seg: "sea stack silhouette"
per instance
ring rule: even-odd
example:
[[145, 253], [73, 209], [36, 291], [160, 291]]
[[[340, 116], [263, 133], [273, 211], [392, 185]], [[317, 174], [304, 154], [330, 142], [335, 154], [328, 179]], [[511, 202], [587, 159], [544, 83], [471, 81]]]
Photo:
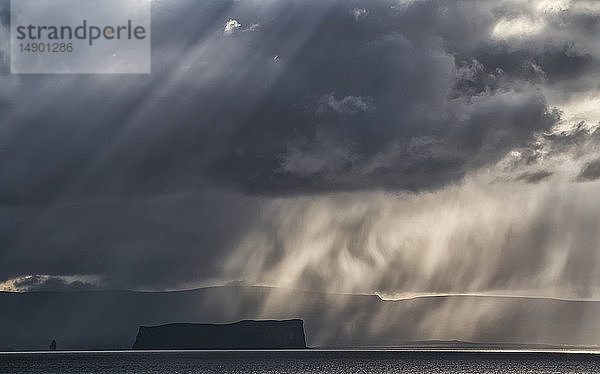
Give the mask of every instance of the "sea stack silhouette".
[[293, 319], [291, 320], [276, 321], [272, 320], [260, 321], [247, 320], [229, 324], [205, 324], [179, 323], [150, 327], [140, 326], [133, 348], [135, 350], [219, 350], [252, 349], [306, 349], [306, 343], [302, 319]]

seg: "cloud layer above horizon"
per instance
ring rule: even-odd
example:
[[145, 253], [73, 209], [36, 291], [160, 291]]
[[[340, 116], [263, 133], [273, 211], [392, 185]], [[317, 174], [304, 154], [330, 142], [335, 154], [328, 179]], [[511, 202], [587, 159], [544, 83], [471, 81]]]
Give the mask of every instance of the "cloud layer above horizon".
[[[149, 76], [0, 76], [0, 281], [6, 288], [29, 289], [98, 287], [146, 289], [175, 289], [240, 280], [251, 283], [329, 291], [404, 295], [438, 293], [496, 293], [572, 298], [600, 298], [599, 240], [600, 144], [600, 96], [597, 79], [600, 66], [600, 8], [596, 1], [527, 1], [329, 0], [221, 1], [153, 1], [153, 73]], [[0, 2], [0, 23], [6, 28], [6, 1]]]

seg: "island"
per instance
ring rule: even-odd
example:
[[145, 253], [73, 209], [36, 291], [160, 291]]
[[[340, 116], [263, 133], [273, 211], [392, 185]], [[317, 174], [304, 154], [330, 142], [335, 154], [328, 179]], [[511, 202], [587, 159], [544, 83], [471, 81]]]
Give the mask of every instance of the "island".
[[144, 326], [140, 327], [132, 349], [137, 350], [226, 350], [249, 349], [306, 349], [303, 319], [292, 319], [279, 321], [271, 320], [248, 320], [227, 324], [210, 324], [176, 323], [150, 327]]

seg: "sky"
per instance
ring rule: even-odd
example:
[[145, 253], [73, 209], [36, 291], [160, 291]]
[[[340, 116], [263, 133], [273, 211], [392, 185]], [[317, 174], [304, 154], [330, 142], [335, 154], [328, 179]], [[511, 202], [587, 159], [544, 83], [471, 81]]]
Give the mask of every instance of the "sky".
[[339, 293], [378, 294], [391, 299], [422, 295], [451, 294], [521, 295], [570, 299], [600, 299], [600, 125], [600, 3], [595, 1], [539, 0], [458, 1], [408, 0], [154, 0], [152, 4], [152, 75], [8, 75], [7, 61], [8, 1], [0, 0], [0, 63], [0, 173], [0, 290], [97, 289], [175, 290], [236, 282]]

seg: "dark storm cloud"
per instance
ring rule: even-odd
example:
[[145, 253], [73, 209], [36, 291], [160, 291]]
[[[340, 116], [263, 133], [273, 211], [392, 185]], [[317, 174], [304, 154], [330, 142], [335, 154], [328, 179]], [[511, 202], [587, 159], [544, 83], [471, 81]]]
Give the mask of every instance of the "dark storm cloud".
[[518, 177], [515, 179], [519, 181], [524, 181], [528, 183], [538, 183], [543, 181], [547, 179], [553, 175], [553, 173], [549, 171], [543, 170], [535, 172], [527, 172], [522, 174]]
[[0, 3], [0, 23], [3, 27], [7, 27], [10, 23], [10, 13], [8, 8], [4, 3]]
[[[432, 190], [460, 180], [469, 172], [494, 163], [511, 150], [529, 144], [537, 133], [547, 131], [561, 119], [535, 84], [575, 79], [593, 70], [597, 60], [566, 40], [530, 49], [489, 38], [502, 7], [498, 2], [418, 1], [405, 6], [396, 1], [201, 1], [153, 2], [153, 75], [145, 76], [0, 76], [0, 205], [0, 280], [31, 274], [66, 275], [98, 274], [112, 286], [172, 287], [189, 282], [220, 279], [222, 264], [262, 210], [264, 200], [275, 196], [363, 190]], [[236, 20], [241, 26], [224, 32], [227, 21]], [[357, 18], [354, 9], [366, 9]]]
[[[586, 122], [582, 121], [565, 130], [539, 134], [534, 141], [530, 142], [527, 146], [518, 149], [520, 157], [507, 165], [510, 170], [517, 171], [524, 167], [533, 167], [542, 165], [546, 159], [559, 158], [566, 157], [578, 163], [582, 163], [592, 155], [597, 154], [600, 149], [600, 128], [592, 125], [591, 128]], [[522, 176], [529, 176], [537, 174], [538, 171], [530, 171], [523, 172]], [[552, 173], [551, 169], [543, 171]]]
[[[260, 194], [388, 188], [414, 190], [437, 187], [460, 178], [466, 171], [494, 161], [512, 147], [525, 143], [534, 132], [548, 129], [559, 119], [538, 92], [518, 84], [504, 85], [503, 95], [466, 89], [457, 96], [457, 66], [452, 48], [461, 39], [485, 30], [484, 25], [460, 26], [451, 16], [468, 10], [463, 3], [420, 2], [405, 11], [391, 11], [396, 2], [278, 2], [268, 5], [258, 2], [204, 2], [201, 6], [183, 1], [155, 7], [153, 23], [154, 74], [150, 78], [22, 77], [11, 97], [17, 106], [3, 128], [3, 150], [13, 162], [1, 166], [0, 199], [6, 203], [54, 198], [62, 193], [122, 194], [159, 193], [194, 187], [206, 180], [233, 185]], [[247, 32], [222, 33], [226, 20], [236, 18]], [[361, 5], [369, 10], [369, 15], [357, 21], [350, 12]], [[484, 66], [485, 71], [511, 70], [507, 65]], [[414, 19], [428, 20], [434, 26], [426, 31]], [[475, 77], [474, 86], [489, 85]], [[19, 113], [35, 104], [39, 108]], [[330, 110], [324, 111], [324, 97]]]
[[578, 181], [592, 181], [597, 180], [600, 176], [600, 158], [591, 162], [587, 163], [583, 169], [580, 173], [578, 177]]
[[[252, 129], [231, 140], [230, 147], [242, 152], [228, 154], [212, 170], [220, 180], [232, 182], [254, 192], [280, 193], [380, 188], [416, 190], [440, 186], [460, 178], [466, 171], [495, 160], [508, 149], [528, 140], [533, 132], [550, 128], [558, 119], [558, 115], [548, 108], [543, 97], [517, 83], [503, 85], [506, 93], [519, 93], [521, 100], [506, 100], [508, 95], [480, 94], [484, 89], [462, 92], [456, 76], [456, 61], [447, 45], [459, 44], [459, 39], [484, 30], [484, 26], [467, 29], [449, 20], [453, 14], [465, 9], [462, 3], [450, 5], [450, 15], [443, 13], [441, 3], [429, 2], [417, 3], [405, 12], [395, 13], [377, 3], [369, 9], [369, 15], [359, 22], [348, 20], [343, 4], [326, 2], [331, 8], [322, 26], [316, 28], [315, 37], [284, 67], [292, 74], [305, 78], [301, 82], [284, 77], [286, 92], [293, 91], [292, 97], [271, 96], [251, 120]], [[311, 99], [306, 95], [313, 92], [335, 92], [329, 97], [336, 101], [354, 97], [370, 97], [375, 109], [352, 116], [322, 116], [322, 110], [312, 113], [309, 105], [296, 104]], [[425, 20], [434, 27], [407, 29], [416, 22]], [[298, 17], [287, 21], [291, 26], [300, 28], [304, 18]], [[434, 140], [435, 147], [418, 147], [425, 141]], [[268, 143], [254, 135], [269, 133]], [[474, 85], [488, 86], [474, 78]], [[443, 34], [456, 25], [457, 30]], [[477, 93], [476, 102], [470, 101]], [[451, 94], [456, 100], [447, 100]]]
[[510, 46], [502, 43], [494, 45], [483, 45], [475, 54], [476, 59], [490, 70], [500, 69], [510, 76], [521, 80], [536, 81], [546, 81], [550, 84], [579, 78], [590, 71], [599, 68], [598, 61], [594, 59], [592, 55], [577, 51], [574, 44], [554, 45], [547, 45], [540, 51], [525, 49], [515, 49]]
[[[8, 51], [9, 45], [9, 40], [10, 10], [9, 12], [10, 6], [9, 1], [5, 0], [0, 0], [0, 74], [7, 74], [10, 72], [9, 61], [9, 55]], [[4, 111], [1, 107], [0, 109], [0, 113]]]
[[4, 28], [8, 28], [10, 24], [10, 1], [8, 0], [0, 0], [0, 26]]

